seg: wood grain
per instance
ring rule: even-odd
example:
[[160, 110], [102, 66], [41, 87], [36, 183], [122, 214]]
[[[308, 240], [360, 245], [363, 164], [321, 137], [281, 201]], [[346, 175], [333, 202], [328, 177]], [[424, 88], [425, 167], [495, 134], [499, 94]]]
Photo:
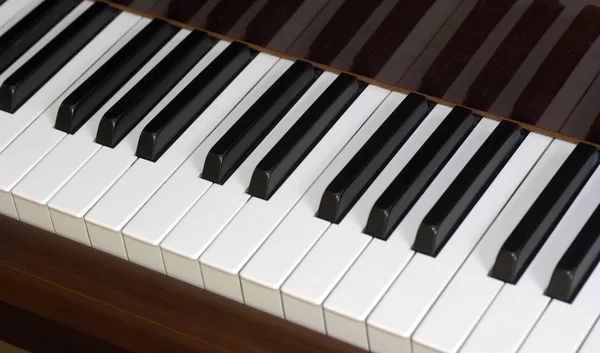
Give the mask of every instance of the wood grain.
[[365, 352], [357, 348], [190, 285], [12, 219], [0, 215], [0, 300], [132, 352]]

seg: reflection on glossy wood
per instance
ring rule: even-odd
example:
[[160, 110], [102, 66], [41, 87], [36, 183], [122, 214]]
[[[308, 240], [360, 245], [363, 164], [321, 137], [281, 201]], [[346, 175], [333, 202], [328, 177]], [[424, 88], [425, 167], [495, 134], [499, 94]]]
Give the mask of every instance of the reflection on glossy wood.
[[[600, 143], [598, 128], [585, 113], [599, 111], [600, 100], [584, 99], [596, 91], [592, 82], [600, 71], [600, 0], [291, 0], [287, 1], [271, 0], [119, 0], [114, 2], [133, 8], [255, 44], [266, 48], [309, 60], [435, 97], [574, 137]], [[580, 120], [585, 126], [576, 126]]]
[[517, 0], [502, 0], [504, 1], [475, 2], [473, 7], [466, 17], [460, 24], [457, 29], [422, 77], [417, 90], [436, 97], [443, 97], [449, 87], [468, 64], [486, 39]]
[[[557, 42], [537, 70], [515, 103], [510, 115], [517, 120], [536, 125], [567, 81], [583, 58], [600, 34], [600, 7], [587, 5], [581, 9], [568, 27], [561, 35]], [[553, 120], [558, 120], [559, 124], [547, 123], [551, 129], [558, 129], [566, 119], [566, 115], [557, 116], [551, 112]], [[581, 97], [589, 85], [588, 83], [569, 93]], [[577, 78], [579, 82], [586, 80], [590, 83], [600, 67], [593, 69], [592, 75]], [[600, 65], [596, 59], [594, 64]], [[567, 110], [566, 114], [571, 113]]]
[[[523, 15], [510, 30], [479, 74], [469, 88], [464, 103], [470, 106], [477, 106], [484, 110], [488, 110], [513, 77], [522, 63], [537, 44], [565, 7], [556, 1], [534, 0], [532, 4], [528, 6]], [[531, 22], [529, 19], [536, 15], [537, 21]]]

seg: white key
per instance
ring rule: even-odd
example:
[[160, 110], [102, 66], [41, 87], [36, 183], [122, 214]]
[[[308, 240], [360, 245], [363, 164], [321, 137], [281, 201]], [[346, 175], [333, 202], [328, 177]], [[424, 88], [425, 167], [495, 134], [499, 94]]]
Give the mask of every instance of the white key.
[[[503, 282], [488, 276], [501, 246], [565, 160], [574, 148], [574, 144], [559, 140], [553, 141], [507, 204], [437, 300], [417, 329], [412, 338], [413, 353], [438, 352], [450, 353], [458, 351], [490, 304], [501, 289]], [[385, 332], [392, 341], [397, 337], [394, 332]]]
[[600, 349], [600, 320], [598, 320], [586, 338], [584, 343], [578, 351], [578, 353], [597, 353]]
[[[488, 228], [551, 142], [551, 138], [531, 132], [522, 143], [455, 232], [442, 251], [435, 258], [418, 253], [413, 258], [380, 301], [367, 320], [370, 349], [377, 352], [411, 352], [410, 338], [424, 316]], [[364, 284], [361, 289], [372, 285], [363, 278]], [[394, 257], [393, 251], [389, 256]]]
[[[554, 230], [519, 280], [516, 285], [504, 285], [459, 352], [472, 353], [486, 352], [493, 353], [511, 353], [517, 351], [546, 308], [551, 298], [543, 294], [551, 278], [552, 273], [558, 262], [598, 204], [598, 195], [600, 195], [600, 169], [597, 169], [573, 202]], [[590, 325], [595, 317], [588, 321]], [[548, 352], [544, 350], [536, 352]]]
[[[263, 78], [219, 125], [199, 146], [194, 152], [132, 219], [123, 230], [124, 239], [127, 252], [130, 261], [161, 272], [166, 273], [159, 244], [194, 204], [200, 198], [209, 190], [213, 193], [217, 191], [217, 198], [224, 197], [222, 206], [210, 205], [221, 214], [228, 211], [227, 205], [235, 204], [244, 194], [250, 178], [249, 172], [245, 172], [243, 176], [239, 175], [240, 169], [222, 186], [200, 178], [206, 157], [209, 151], [223, 135], [286, 70], [293, 62], [289, 60], [284, 60], [277, 64], [278, 57], [264, 54], [261, 58], [270, 71]], [[197, 237], [199, 232], [194, 232], [190, 236]], [[257, 151], [254, 155], [262, 153]], [[190, 249], [188, 244], [185, 249]], [[198, 231], [203, 228], [199, 226]]]
[[[14, 114], [9, 114], [0, 110], [0, 152], [24, 130], [33, 121], [44, 111], [80, 76], [135, 24], [142, 17], [124, 12], [119, 15], [94, 38], [90, 44], [84, 48], [35, 94]], [[12, 174], [24, 171], [18, 168], [2, 177], [0, 192], [0, 213], [17, 218], [17, 214], [12, 196], [7, 190], [12, 187], [10, 182], [5, 182], [13, 179]], [[53, 28], [44, 38], [46, 43], [50, 40], [45, 37], [50, 35], [58, 27], [64, 28], [67, 24], [74, 20], [73, 15], [79, 14], [89, 7], [90, 2], [84, 2], [79, 6], [58, 25]], [[41, 48], [35, 48], [41, 41], [17, 61], [15, 65], [20, 65], [24, 57], [31, 57], [31, 51], [36, 52]], [[23, 164], [30, 163], [29, 153], [19, 149], [24, 155]], [[38, 142], [45, 147], [46, 138], [52, 140], [54, 133]], [[38, 150], [31, 145], [28, 145], [26, 149]], [[11, 160], [11, 166], [14, 161], [12, 157], [3, 157]], [[14, 70], [13, 64], [7, 71]], [[0, 75], [0, 79], [5, 79], [4, 75]], [[14, 155], [15, 151], [9, 153]]]
[[[368, 243], [371, 237], [362, 233], [370, 208], [393, 179], [439, 125], [451, 110], [448, 106], [437, 105], [409, 138], [358, 201], [339, 224], [330, 226], [287, 279], [281, 288], [284, 313], [287, 320], [300, 324], [320, 332], [325, 333], [323, 313], [321, 305], [325, 298], [326, 294], [330, 292], [339, 279]], [[341, 246], [333, 253], [329, 253], [334, 246]], [[315, 270], [319, 275], [314, 276]]]
[[[23, 221], [44, 229], [54, 232], [53, 226], [47, 206], [48, 202], [71, 178], [102, 146], [94, 142], [100, 118], [104, 115], [106, 111], [132, 87], [135, 82], [130, 81], [114, 95], [74, 134], [62, 134], [63, 138], [57, 142], [56, 147], [51, 146], [45, 151], [38, 151], [37, 160], [41, 159], [40, 154], [47, 154], [12, 190], [13, 196], [19, 217]], [[58, 110], [43, 115], [45, 121], [39, 125], [40, 118], [35, 121], [31, 127], [30, 133], [22, 135], [31, 144], [35, 145], [37, 138], [44, 139], [42, 135], [46, 132], [55, 130], [52, 127]], [[124, 37], [125, 41], [120, 41], [121, 46], [131, 39], [152, 21], [147, 18], [143, 18]], [[60, 105], [62, 101], [55, 102]]]
[[331, 162], [383, 100], [389, 91], [370, 84], [357, 98], [272, 197], [267, 201], [253, 197], [219, 235], [200, 258], [202, 271], [205, 287], [209, 290], [243, 303], [239, 274], [242, 268], [250, 258], [293, 207], [316, 179]]
[[[572, 303], [566, 303], [559, 300], [551, 300], [550, 304], [531, 332], [518, 353], [575, 353], [583, 342], [600, 314], [600, 303], [597, 298], [600, 291], [600, 268], [596, 267]], [[596, 348], [596, 352], [600, 351], [600, 344]], [[596, 200], [596, 206], [600, 200]]]
[[[175, 142], [170, 147], [155, 163], [144, 159], [138, 159], [134, 164], [109, 190], [84, 217], [92, 246], [119, 257], [127, 258], [121, 231], [126, 224], [204, 139], [235, 106], [258, 81], [265, 74], [265, 68], [259, 54], [231, 83]], [[195, 77], [228, 46], [229, 42], [221, 41], [214, 46], [169, 94], [149, 114], [154, 116], [159, 112]]]
[[[19, 134], [45, 110], [81, 75], [107, 50], [139, 20], [140, 16], [124, 12], [119, 15], [109, 24], [87, 45], [81, 50], [33, 95], [12, 115], [0, 110], [0, 152], [4, 150]], [[80, 4], [14, 63], [0, 75], [1, 83], [13, 73], [93, 4], [94, 2], [86, 0]]]
[[[329, 296], [321, 305], [324, 311], [325, 325], [328, 335], [368, 350], [368, 343], [366, 321], [368, 315], [396, 277], [412, 257], [413, 252], [410, 248], [413, 242], [422, 219], [439, 198], [472, 156], [493, 130], [498, 123], [489, 119], [483, 119], [476, 127], [423, 194], [415, 204], [387, 241], [373, 238], [363, 251], [353, 263], [343, 264], [347, 273], [337, 273], [334, 281], [330, 282], [328, 291], [322, 293], [322, 297]], [[354, 294], [349, 293], [354, 290]]]
[[242, 289], [245, 304], [283, 318], [284, 316], [280, 289], [286, 279], [331, 223], [316, 217], [321, 197], [329, 184], [405, 98], [406, 94], [391, 92], [373, 114], [321, 175], [278, 227], [268, 238], [245, 266], [240, 273]]
[[8, 0], [0, 6], [0, 36], [2, 35], [17, 23], [37, 6], [45, 0]]
[[[245, 191], [249, 184], [252, 172], [258, 163], [282, 135], [281, 132], [272, 132], [269, 136], [268, 144], [260, 144], [260, 151], [256, 150], [238, 169], [230, 178], [232, 184], [225, 188], [215, 185], [200, 199], [174, 228], [160, 245], [166, 269], [168, 275], [202, 287], [204, 284], [200, 270], [199, 257], [250, 197]], [[287, 127], [292, 125], [325, 90], [337, 76], [333, 73], [325, 72], [318, 78], [291, 109], [276, 127], [278, 131], [285, 133]], [[215, 145], [213, 141], [209, 147]], [[200, 163], [205, 162], [203, 157]], [[230, 184], [230, 179], [225, 184]]]
[[[138, 123], [126, 137], [114, 148], [102, 147], [66, 184], [48, 203], [51, 218], [56, 233], [90, 246], [89, 238], [83, 217], [109, 188], [118, 180], [137, 159], [135, 154], [138, 141], [141, 131], [151, 119], [152, 115], [148, 115]], [[160, 49], [131, 79], [105, 106], [112, 107], [116, 99], [120, 99], [132, 86], [136, 84], [187, 36], [192, 31], [186, 30], [181, 30]], [[96, 121], [95, 126], [97, 131], [98, 124]], [[103, 113], [107, 109], [101, 109]]]
[[[70, 87], [20, 135], [0, 154], [0, 169], [5, 170], [5, 173], [0, 174], [0, 192], [5, 193], [11, 192], [15, 185], [29, 173], [67, 134], [54, 128], [59, 107], [66, 97], [70, 94], [131, 39], [149, 20], [140, 20], [134, 28], [123, 36]], [[11, 216], [16, 217], [16, 209], [11, 205], [14, 212]]]
[[[421, 221], [464, 167], [479, 147], [499, 123], [485, 118], [474, 131], [473, 138], [478, 134], [477, 141], [472, 141], [468, 151], [455, 155], [448, 163], [398, 226], [387, 241], [374, 238], [326, 300], [324, 304], [327, 334], [331, 336], [369, 350], [366, 318], [410, 260], [408, 276], [405, 269], [401, 276], [412, 278], [414, 273], [419, 278], [429, 279], [428, 272], [421, 273], [413, 271], [415, 259], [411, 259], [415, 252], [411, 249]], [[444, 253], [451, 253], [450, 257], [454, 262], [463, 260], [467, 253], [462, 258], [459, 248], [445, 249], [438, 257], [442, 263], [446, 259], [446, 266], [453, 265]], [[398, 295], [407, 300], [413, 299], [408, 293], [417, 287], [409, 287], [390, 296], [396, 301]], [[418, 296], [414, 303], [401, 300], [396, 302], [414, 310], [418, 307], [418, 300], [423, 299]], [[395, 318], [406, 319], [410, 313], [403, 312], [397, 317], [397, 308], [385, 308], [395, 313], [385, 312]], [[443, 271], [431, 273], [433, 278], [439, 277], [443, 278]], [[417, 263], [420, 256], [437, 261], [439, 260], [417, 253]], [[419, 283], [419, 288], [423, 288], [425, 284]], [[458, 238], [455, 244], [462, 244]], [[509, 179], [516, 176], [508, 174]], [[471, 250], [464, 248], [463, 253]], [[471, 239], [473, 244], [477, 239]]]

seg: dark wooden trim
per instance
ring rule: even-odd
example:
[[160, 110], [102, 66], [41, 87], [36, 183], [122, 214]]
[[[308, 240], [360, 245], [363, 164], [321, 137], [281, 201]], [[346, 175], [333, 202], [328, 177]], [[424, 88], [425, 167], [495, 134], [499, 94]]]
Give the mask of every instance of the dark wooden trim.
[[174, 279], [4, 216], [0, 216], [0, 300], [100, 340], [133, 352], [341, 352], [348, 353], [364, 351], [336, 340]]
[[83, 352], [90, 353], [127, 353], [128, 351], [112, 345], [50, 320], [21, 309], [4, 302], [0, 302], [0, 340], [25, 350], [31, 353], [79, 353]]

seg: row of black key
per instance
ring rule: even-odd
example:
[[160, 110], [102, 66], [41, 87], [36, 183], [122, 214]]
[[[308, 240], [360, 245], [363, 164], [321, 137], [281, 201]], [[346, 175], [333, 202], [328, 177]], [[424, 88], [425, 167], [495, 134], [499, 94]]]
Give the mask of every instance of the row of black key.
[[[413, 245], [413, 250], [434, 257], [438, 255], [458, 227], [521, 144], [529, 132], [508, 121], [501, 121], [422, 220]], [[503, 245], [490, 276], [510, 283], [516, 283], [599, 164], [599, 151], [591, 145], [579, 144], [572, 153]], [[456, 107], [432, 134], [374, 204], [365, 227], [365, 233], [384, 240], [388, 238], [473, 129], [480, 118], [465, 108]], [[425, 104], [425, 98], [411, 93], [396, 109], [332, 181], [325, 190], [316, 216], [334, 223], [340, 222], [432, 108]], [[596, 210], [556, 268], [547, 292], [550, 297], [571, 302], [600, 258], [600, 211]]]
[[[143, 129], [139, 137], [136, 155], [141, 158], [156, 162], [167, 150], [257, 55], [256, 51], [241, 43], [233, 42], [162, 109]], [[222, 184], [282, 118], [319, 76], [322, 72], [307, 63], [298, 61], [273, 85], [215, 145], [209, 153], [202, 177]], [[269, 199], [346, 110], [366, 85], [352, 76], [343, 74], [337, 78], [257, 166], [247, 191], [254, 196]], [[166, 44], [179, 30], [159, 19], [148, 24], [60, 103], [54, 128], [73, 135]], [[105, 113], [98, 126], [96, 142], [108, 147], [115, 147], [199, 60], [216, 44], [217, 40], [199, 31], [193, 31]], [[117, 15], [119, 11], [99, 3], [93, 5], [22, 67], [39, 67], [46, 81]], [[24, 96], [34, 94], [43, 84], [42, 80], [35, 77], [37, 85], [26, 86], [28, 76], [23, 78], [22, 69], [18, 69], [15, 75], [11, 75], [3, 84], [5, 103], [0, 108], [14, 113], [25, 100]], [[22, 36], [40, 11], [65, 7], [65, 3], [44, 2], [15, 26]], [[74, 36], [68, 32], [84, 32], [88, 37]], [[77, 41], [78, 45], [66, 46], [69, 38]], [[0, 37], [0, 43], [15, 36]], [[13, 81], [22, 82], [16, 87], [10, 86]], [[42, 53], [50, 59], [43, 60]], [[57, 62], [51, 54], [61, 59]]]
[[[435, 257], [525, 138], [527, 131], [503, 120], [475, 154], [424, 218], [413, 245], [413, 250]], [[598, 164], [598, 151], [591, 146], [580, 144], [574, 151], [503, 245], [490, 275], [507, 282], [515, 283], [539, 250]], [[456, 106], [373, 205], [364, 233], [386, 240], [481, 119], [467, 109]], [[327, 187], [316, 216], [338, 224], [434, 107], [433, 103], [416, 94], [409, 94]], [[296, 61], [211, 148], [201, 177], [222, 185], [243, 162], [319, 76], [321, 71], [302, 61]], [[366, 85], [351, 76], [342, 74], [320, 96], [257, 165], [248, 188], [248, 194], [268, 200], [360, 94]], [[136, 154], [141, 158], [156, 161], [253, 59], [258, 53], [243, 44], [234, 42], [185, 87], [142, 131]], [[175, 35], [178, 29], [160, 20], [155, 19], [65, 99], [60, 106], [55, 128], [73, 134], [132, 77], [161, 47]], [[201, 32], [193, 31], [173, 50], [105, 113], [99, 125], [96, 142], [114, 148], [214, 45], [217, 40]], [[0, 108], [13, 113], [95, 35], [115, 17], [118, 11], [102, 4], [95, 4], [4, 82], [0, 91]], [[570, 302], [597, 262], [600, 253], [598, 209], [560, 261], [548, 289], [548, 295]], [[0, 65], [9, 66], [15, 59], [14, 52], [22, 53], [80, 2], [64, 0], [56, 3], [44, 2], [0, 38], [0, 48], [15, 48], [10, 54], [0, 54]], [[52, 14], [38, 26], [26, 27], [26, 22], [38, 19], [42, 10]], [[17, 35], [25, 36], [25, 42], [15, 41]], [[66, 45], [72, 39], [78, 40], [79, 45]], [[31, 76], [27, 70], [40, 75]]]
[[[104, 4], [97, 3], [93, 5], [55, 37], [37, 53], [14, 72], [0, 85], [0, 109], [8, 112], [13, 113], [35, 93], [107, 25], [118, 15], [119, 11]], [[4, 42], [6, 33], [0, 38], [0, 42]], [[22, 22], [29, 19], [25, 18], [19, 22], [17, 26]]]
[[[136, 156], [155, 162], [257, 55], [256, 51], [241, 43], [233, 42], [160, 111], [143, 129], [139, 138]], [[267, 199], [277, 190], [366, 86], [351, 75], [340, 75], [258, 165], [249, 188], [249, 194]], [[153, 20], [61, 102], [54, 128], [73, 135], [159, 50], [177, 33], [178, 29], [160, 20]], [[297, 62], [278, 81], [211, 150], [203, 174], [208, 179], [223, 183], [320, 75], [321, 71], [307, 63]], [[216, 44], [217, 40], [201, 32], [193, 31], [115, 104], [107, 110], [99, 123], [96, 142], [114, 148], [197, 62]], [[119, 12], [103, 4], [94, 4], [22, 67], [39, 67], [46, 81], [76, 53]], [[41, 79], [35, 77], [37, 84], [24, 87], [28, 76], [24, 78], [20, 68], [3, 83], [5, 101], [1, 108], [13, 113], [26, 100], [22, 97], [32, 94], [42, 86]], [[65, 6], [61, 3], [43, 2], [32, 14], [49, 8]], [[29, 16], [20, 21], [15, 28], [27, 27], [28, 21], [37, 18]], [[76, 39], [79, 44], [63, 48], [69, 38]], [[84, 40], [71, 33], [88, 33]], [[21, 82], [19, 87], [10, 86], [13, 81]], [[58, 62], [51, 57], [53, 53], [62, 60]], [[42, 54], [51, 59], [43, 61]], [[99, 24], [86, 26], [86, 22]]]

